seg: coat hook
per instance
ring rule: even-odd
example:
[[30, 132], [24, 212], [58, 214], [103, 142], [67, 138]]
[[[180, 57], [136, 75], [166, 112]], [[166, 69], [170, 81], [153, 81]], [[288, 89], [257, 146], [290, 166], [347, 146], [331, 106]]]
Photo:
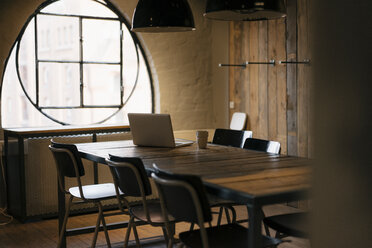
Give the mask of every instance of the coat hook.
[[310, 64], [310, 59], [306, 59], [302, 61], [279, 61], [279, 64]]
[[236, 67], [241, 67], [245, 68], [246, 67], [246, 63], [242, 63], [244, 64], [219, 64], [219, 67], [225, 66]]
[[274, 66], [275, 64], [275, 60], [271, 60], [268, 62], [256, 62], [246, 61], [245, 63], [239, 64], [219, 64], [219, 67], [225, 66], [238, 67], [246, 68], [247, 65], [256, 64], [266, 64]]

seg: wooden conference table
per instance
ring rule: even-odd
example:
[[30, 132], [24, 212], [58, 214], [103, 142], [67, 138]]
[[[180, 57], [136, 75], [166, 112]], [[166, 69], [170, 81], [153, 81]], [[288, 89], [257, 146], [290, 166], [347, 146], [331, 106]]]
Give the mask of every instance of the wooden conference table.
[[114, 141], [76, 144], [82, 158], [105, 164], [105, 159], [110, 154], [126, 157], [140, 157], [143, 161], [147, 170], [151, 171], [153, 162], [160, 168], [175, 173], [199, 175], [202, 179], [208, 192], [220, 197], [245, 203], [248, 209], [250, 222], [250, 248], [261, 247], [261, 237], [262, 213], [261, 208], [265, 205], [297, 200], [307, 199], [310, 186], [311, 161], [308, 159], [284, 155], [277, 155], [243, 149], [209, 144], [207, 149], [198, 149], [196, 144], [187, 147], [173, 148], [137, 147], [130, 141]]

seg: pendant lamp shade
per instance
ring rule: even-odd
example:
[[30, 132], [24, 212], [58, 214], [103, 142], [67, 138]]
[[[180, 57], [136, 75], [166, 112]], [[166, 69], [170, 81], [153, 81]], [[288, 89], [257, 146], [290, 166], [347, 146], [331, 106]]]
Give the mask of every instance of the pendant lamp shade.
[[171, 32], [190, 31], [195, 30], [195, 26], [193, 17], [190, 6], [186, 0], [139, 0], [133, 15], [132, 22], [132, 26], [131, 30], [137, 32]]
[[229, 21], [249, 21], [264, 20], [280, 18], [286, 16], [284, 0], [233, 0], [229, 1], [223, 0], [207, 0], [206, 9], [204, 16], [210, 19], [222, 20]]

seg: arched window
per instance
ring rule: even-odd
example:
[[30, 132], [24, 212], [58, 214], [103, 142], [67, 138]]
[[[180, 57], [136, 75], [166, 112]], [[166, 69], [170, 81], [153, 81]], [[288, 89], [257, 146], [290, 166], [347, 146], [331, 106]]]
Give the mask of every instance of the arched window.
[[116, 8], [108, 1], [96, 0], [49, 0], [42, 4], [28, 20], [17, 39], [13, 47], [6, 64], [2, 85], [2, 127], [15, 127], [26, 126], [30, 127], [72, 124], [116, 123], [127, 124], [127, 112], [153, 112], [153, 92], [151, 72], [143, 50], [138, 39], [135, 34], [129, 31], [129, 24]]

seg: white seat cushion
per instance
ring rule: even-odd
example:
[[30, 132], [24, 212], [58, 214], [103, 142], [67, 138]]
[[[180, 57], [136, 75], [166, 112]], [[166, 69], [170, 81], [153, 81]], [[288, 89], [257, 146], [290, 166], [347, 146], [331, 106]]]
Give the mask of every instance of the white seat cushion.
[[[86, 185], [82, 187], [84, 196], [87, 199], [91, 200], [108, 198], [116, 196], [115, 187], [113, 183], [103, 183], [105, 184], [100, 184]], [[69, 189], [70, 194], [74, 196], [75, 197], [81, 198], [80, 192], [78, 187], [73, 187]]]

